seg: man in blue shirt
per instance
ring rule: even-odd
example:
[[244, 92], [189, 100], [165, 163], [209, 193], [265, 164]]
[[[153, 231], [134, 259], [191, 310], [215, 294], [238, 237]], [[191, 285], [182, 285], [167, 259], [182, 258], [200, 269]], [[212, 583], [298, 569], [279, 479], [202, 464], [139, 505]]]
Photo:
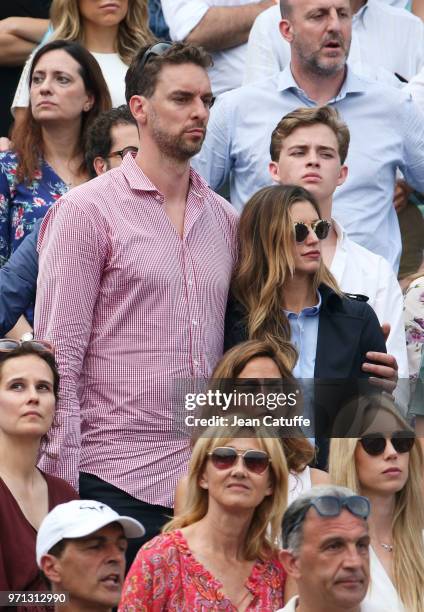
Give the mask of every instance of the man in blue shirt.
[[215, 190], [230, 176], [231, 201], [239, 211], [249, 197], [263, 186], [272, 183], [268, 172], [270, 135], [274, 127], [285, 114], [301, 106], [335, 105], [351, 131], [351, 144], [348, 158], [349, 178], [337, 189], [334, 200], [334, 213], [353, 240], [387, 259], [397, 271], [401, 250], [401, 241], [397, 217], [392, 203], [397, 169], [401, 169], [407, 181], [419, 191], [424, 191], [424, 117], [414, 105], [410, 97], [396, 89], [358, 77], [346, 65], [351, 39], [352, 18], [349, 0], [281, 0], [282, 18], [279, 30], [291, 46], [291, 63], [286, 69], [270, 78], [221, 95], [212, 111], [204, 144], [193, 165]]

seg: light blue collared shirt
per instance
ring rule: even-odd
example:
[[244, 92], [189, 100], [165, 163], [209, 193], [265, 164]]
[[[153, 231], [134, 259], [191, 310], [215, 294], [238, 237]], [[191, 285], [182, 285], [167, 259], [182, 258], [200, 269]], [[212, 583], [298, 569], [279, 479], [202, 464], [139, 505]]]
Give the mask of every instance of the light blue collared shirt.
[[289, 322], [291, 331], [291, 343], [296, 347], [299, 357], [293, 371], [295, 378], [313, 379], [314, 377], [317, 344], [319, 321], [319, 316], [322, 300], [320, 293], [317, 292], [318, 303], [314, 306], [305, 308], [299, 313], [284, 310]]
[[[424, 192], [424, 117], [412, 101], [411, 97], [400, 90], [359, 77], [348, 68], [346, 78], [338, 95], [328, 103], [335, 106], [350, 128], [351, 138], [348, 158], [349, 174], [345, 184], [336, 190], [333, 211], [334, 216], [345, 228], [350, 238], [386, 258], [397, 271], [401, 252], [401, 241], [398, 220], [393, 204], [393, 198], [397, 167], [401, 169], [408, 183], [420, 192]], [[285, 70], [263, 81], [245, 86], [219, 96], [212, 110], [205, 141], [201, 151], [193, 161], [193, 165], [213, 189], [217, 189], [230, 174], [231, 202], [240, 211], [244, 204], [259, 188], [273, 183], [268, 170], [271, 134], [282, 116], [299, 107], [313, 107], [317, 105], [297, 86], [289, 65]]]
[[[303, 308], [299, 314], [289, 311], [284, 311], [289, 321], [291, 332], [291, 341], [297, 349], [298, 355], [298, 360], [293, 370], [293, 374], [297, 379], [301, 379], [301, 385], [303, 396], [303, 416], [310, 418], [312, 424], [310, 428], [305, 427], [303, 428], [305, 435], [310, 436], [314, 430], [313, 407], [314, 386], [313, 383], [315, 367], [319, 321], [319, 315], [322, 301], [321, 294], [317, 291], [318, 302], [315, 306]], [[315, 442], [314, 437], [308, 437], [313, 445]]]

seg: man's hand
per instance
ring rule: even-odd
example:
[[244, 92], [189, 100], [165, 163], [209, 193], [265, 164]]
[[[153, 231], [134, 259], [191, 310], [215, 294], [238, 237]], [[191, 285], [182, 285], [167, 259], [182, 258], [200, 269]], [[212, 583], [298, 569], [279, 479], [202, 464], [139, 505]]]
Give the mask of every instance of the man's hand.
[[394, 195], [394, 206], [397, 213], [401, 212], [406, 206], [408, 202], [409, 197], [413, 190], [404, 180], [397, 180]]
[[[366, 358], [374, 363], [365, 362], [362, 367], [362, 370], [372, 375], [369, 380], [376, 386], [380, 387], [385, 391], [392, 394], [397, 385], [398, 377], [398, 366], [395, 356], [384, 353], [370, 351], [366, 353]], [[381, 327], [386, 343], [390, 332], [390, 324], [384, 323]]]

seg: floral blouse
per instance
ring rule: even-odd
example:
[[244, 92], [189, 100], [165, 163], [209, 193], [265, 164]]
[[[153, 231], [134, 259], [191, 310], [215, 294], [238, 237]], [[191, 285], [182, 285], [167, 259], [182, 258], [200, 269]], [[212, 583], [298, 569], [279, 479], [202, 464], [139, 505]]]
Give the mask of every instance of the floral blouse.
[[36, 174], [33, 180], [30, 184], [16, 182], [16, 172], [19, 160], [14, 152], [0, 153], [0, 267], [4, 265], [14, 250], [19, 246], [25, 235], [32, 231], [35, 221], [44, 216], [49, 208], [54, 202], [68, 191], [68, 186], [53, 170], [45, 161], [41, 160], [40, 170]]
[[[141, 548], [126, 578], [118, 612], [188, 612], [236, 612], [237, 608], [224, 595], [221, 583], [195, 559], [181, 531], [177, 530], [157, 536]], [[250, 612], [272, 612], [282, 607], [285, 572], [277, 558], [265, 562], [257, 559], [245, 586], [253, 597], [247, 609]]]
[[408, 360], [410, 379], [415, 380], [417, 379], [422, 357], [424, 350], [424, 275], [412, 281], [405, 293], [404, 300], [404, 318], [406, 337]]

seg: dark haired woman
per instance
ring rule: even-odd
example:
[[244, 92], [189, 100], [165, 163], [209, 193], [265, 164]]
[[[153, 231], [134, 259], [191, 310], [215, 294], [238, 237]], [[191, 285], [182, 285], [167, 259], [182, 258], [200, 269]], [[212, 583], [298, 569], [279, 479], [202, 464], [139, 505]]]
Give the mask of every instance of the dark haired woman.
[[[321, 259], [321, 241], [327, 236], [330, 225], [328, 221], [321, 219], [318, 206], [313, 196], [301, 187], [279, 185], [262, 189], [248, 201], [241, 216], [239, 230], [240, 254], [231, 289], [232, 293], [227, 310], [225, 344], [227, 349], [247, 339], [265, 339], [284, 351], [289, 341], [296, 346], [298, 358], [292, 357], [293, 374], [296, 378], [333, 380], [340, 379], [353, 383], [368, 376], [362, 369], [367, 351], [386, 352], [385, 341], [376, 315], [366, 302], [350, 299], [341, 292], [334, 278]], [[325, 411], [333, 411], [338, 401], [345, 400], [351, 385], [344, 384], [339, 387], [333, 385], [316, 397]], [[326, 420], [335, 416], [321, 413], [316, 419], [321, 432], [326, 430]], [[351, 392], [358, 392], [355, 386]]]
[[76, 492], [63, 480], [43, 473], [36, 467], [41, 439], [48, 431], [53, 421], [59, 382], [59, 377], [51, 348], [37, 341], [21, 343], [5, 339], [0, 341], [0, 591], [46, 591], [46, 586], [38, 571], [35, 559], [35, 544], [38, 527], [45, 516], [56, 505], [79, 497]]
[[32, 230], [36, 220], [44, 216], [51, 204], [72, 187], [88, 180], [89, 176], [84, 159], [84, 144], [87, 128], [100, 112], [111, 108], [110, 95], [98, 64], [89, 52], [78, 43], [57, 40], [44, 46], [35, 54], [30, 73], [30, 105], [12, 135], [15, 150], [0, 154], [0, 265], [4, 264], [10, 255], [19, 245], [24, 236]]

